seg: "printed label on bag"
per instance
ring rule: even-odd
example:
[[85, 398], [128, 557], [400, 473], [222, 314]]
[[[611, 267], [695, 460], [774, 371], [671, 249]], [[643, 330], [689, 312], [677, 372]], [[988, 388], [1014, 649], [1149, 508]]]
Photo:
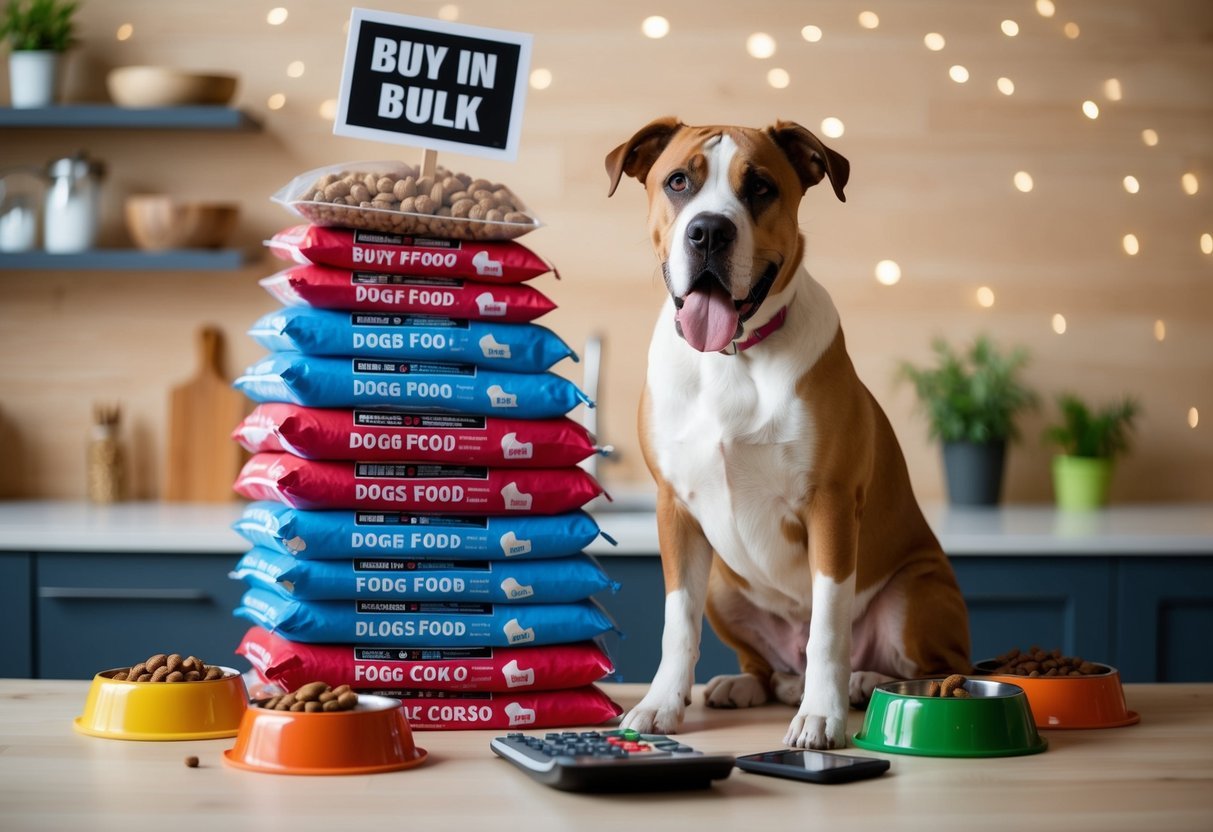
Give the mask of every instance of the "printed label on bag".
[[386, 479], [442, 479], [485, 480], [489, 479], [489, 469], [481, 467], [434, 465], [420, 465], [395, 463], [355, 462], [355, 477], [359, 479], [381, 478]]
[[437, 516], [406, 514], [398, 512], [360, 512], [355, 513], [355, 525], [392, 526], [428, 526], [432, 525], [471, 528], [487, 529], [489, 521], [485, 516]]

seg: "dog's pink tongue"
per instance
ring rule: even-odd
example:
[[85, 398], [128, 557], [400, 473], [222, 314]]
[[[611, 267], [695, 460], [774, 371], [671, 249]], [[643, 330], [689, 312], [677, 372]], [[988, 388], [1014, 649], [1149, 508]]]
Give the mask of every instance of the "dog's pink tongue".
[[697, 350], [703, 352], [717, 352], [728, 346], [736, 332], [739, 320], [739, 313], [730, 294], [715, 281], [711, 281], [709, 290], [696, 289], [686, 294], [682, 308], [676, 312], [683, 336], [687, 343]]

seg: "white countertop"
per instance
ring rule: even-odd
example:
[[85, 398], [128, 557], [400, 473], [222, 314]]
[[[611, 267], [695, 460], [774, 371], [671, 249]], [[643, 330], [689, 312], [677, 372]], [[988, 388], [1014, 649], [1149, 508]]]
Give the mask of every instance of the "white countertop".
[[[1091, 513], [1062, 513], [1047, 505], [1016, 505], [987, 509], [958, 509], [945, 506], [926, 506], [926, 516], [948, 553], [955, 556], [1060, 554], [1067, 555], [1213, 555], [1213, 504], [1186, 504], [1122, 505]], [[180, 504], [141, 502], [99, 506], [80, 501], [0, 501], [0, 551], [242, 553], [249, 545], [228, 527], [241, 513], [244, 504]], [[597, 512], [601, 529], [619, 542], [616, 548], [600, 538], [586, 550], [597, 556], [657, 554], [658, 550], [655, 515], [649, 510]]]

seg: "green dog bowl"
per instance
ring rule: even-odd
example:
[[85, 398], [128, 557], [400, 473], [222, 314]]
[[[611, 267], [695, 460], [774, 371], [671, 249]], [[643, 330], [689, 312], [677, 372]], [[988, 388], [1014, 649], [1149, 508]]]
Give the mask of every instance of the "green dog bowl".
[[1025, 755], [1043, 752], [1048, 742], [1038, 734], [1027, 697], [1020, 686], [1002, 682], [969, 680], [963, 685], [971, 698], [943, 698], [926, 696], [932, 679], [884, 683], [874, 690], [861, 731], [853, 737], [855, 746], [865, 750], [912, 755], [942, 757], [991, 757]]

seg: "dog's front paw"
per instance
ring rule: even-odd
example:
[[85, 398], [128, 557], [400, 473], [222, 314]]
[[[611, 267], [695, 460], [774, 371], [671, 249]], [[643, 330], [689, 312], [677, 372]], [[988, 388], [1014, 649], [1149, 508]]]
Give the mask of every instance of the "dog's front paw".
[[686, 705], [685, 699], [681, 697], [661, 699], [646, 696], [640, 703], [626, 714], [620, 724], [620, 728], [636, 730], [641, 733], [651, 733], [667, 735], [676, 733], [685, 715]]
[[749, 673], [716, 676], [707, 683], [704, 697], [706, 706], [717, 708], [746, 708], [765, 704], [768, 700], [768, 692], [759, 678]]
[[845, 712], [840, 716], [823, 716], [799, 712], [792, 720], [783, 741], [787, 746], [795, 748], [828, 749], [838, 749], [846, 746], [846, 719]]

